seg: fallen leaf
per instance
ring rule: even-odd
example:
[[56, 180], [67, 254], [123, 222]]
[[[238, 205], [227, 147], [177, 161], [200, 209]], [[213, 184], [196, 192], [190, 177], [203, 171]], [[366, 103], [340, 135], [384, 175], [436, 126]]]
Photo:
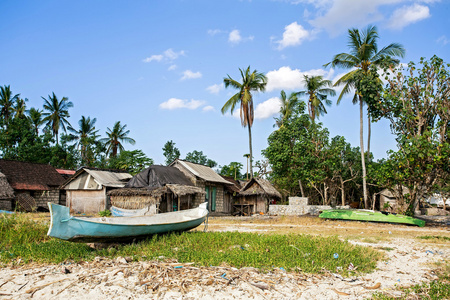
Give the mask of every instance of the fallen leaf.
[[379, 282], [374, 285], [375, 286], [369, 287], [364, 287], [367, 289], [377, 289], [381, 287], [381, 283]]
[[333, 289], [333, 291], [339, 295], [345, 296], [349, 296], [350, 294], [343, 292], [336, 290], [338, 289]]

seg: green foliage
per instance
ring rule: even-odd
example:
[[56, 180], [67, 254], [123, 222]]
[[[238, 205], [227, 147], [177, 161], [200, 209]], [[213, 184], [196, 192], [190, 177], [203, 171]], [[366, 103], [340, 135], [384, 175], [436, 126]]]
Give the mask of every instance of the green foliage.
[[109, 210], [105, 210], [101, 211], [98, 213], [100, 217], [107, 217], [111, 216], [111, 211]]
[[187, 153], [186, 156], [185, 160], [190, 162], [199, 164], [207, 166], [211, 168], [214, 168], [216, 165], [217, 167], [217, 162], [207, 158], [206, 155], [204, 155], [202, 151], [200, 151], [194, 150], [194, 151]]
[[220, 175], [234, 178], [236, 180], [244, 180], [245, 178], [245, 176], [241, 173], [242, 167], [243, 169], [243, 164], [238, 162], [232, 162], [228, 165], [225, 165], [220, 167], [219, 173]]
[[61, 126], [64, 132], [66, 132], [66, 125], [70, 126], [68, 119], [70, 116], [69, 112], [69, 108], [73, 107], [73, 103], [66, 97], [64, 97], [59, 101], [54, 92], [52, 95], [48, 95], [48, 99], [41, 97], [45, 101], [43, 106], [44, 110], [43, 116], [45, 116], [43, 120], [46, 124], [46, 127], [52, 131], [53, 135], [56, 139], [56, 143], [58, 144], [59, 138], [59, 130]]
[[112, 130], [108, 127], [106, 132], [107, 138], [100, 139], [101, 142], [104, 143], [107, 148], [106, 153], [110, 153], [110, 157], [115, 157], [119, 151], [123, 151], [124, 149], [122, 143], [126, 142], [132, 144], [130, 145], [135, 145], [135, 140], [127, 136], [130, 131], [126, 130], [127, 124], [121, 125], [120, 121], [117, 121], [114, 125]]
[[163, 155], [164, 155], [166, 159], [165, 161], [166, 165], [168, 165], [174, 161], [176, 159], [180, 157], [180, 152], [178, 148], [176, 146], [175, 148], [175, 143], [171, 140], [166, 142], [163, 148]]
[[129, 151], [123, 150], [115, 157], [109, 158], [108, 168], [114, 169], [118, 169], [127, 170], [130, 174], [135, 175], [154, 163], [153, 159], [149, 158], [144, 154], [142, 150], [135, 150]]

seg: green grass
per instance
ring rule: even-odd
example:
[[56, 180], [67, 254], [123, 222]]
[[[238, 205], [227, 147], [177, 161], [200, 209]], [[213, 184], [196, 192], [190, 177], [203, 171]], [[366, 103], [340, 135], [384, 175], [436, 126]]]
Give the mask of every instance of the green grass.
[[[382, 258], [382, 253], [368, 248], [354, 245], [340, 240], [336, 237], [315, 237], [308, 235], [266, 235], [249, 233], [227, 232], [187, 232], [180, 234], [171, 234], [153, 237], [134, 244], [125, 244], [99, 250], [92, 249], [85, 244], [66, 242], [46, 236], [47, 225], [30, 220], [24, 215], [18, 214], [10, 216], [0, 216], [0, 262], [5, 264], [18, 262], [27, 263], [33, 262], [44, 263], [61, 263], [67, 261], [88, 261], [97, 256], [112, 258], [120, 256], [128, 256], [136, 260], [175, 259], [182, 263], [187, 262], [192, 262], [200, 266], [218, 266], [224, 264], [238, 268], [245, 267], [254, 267], [263, 270], [270, 270], [274, 268], [283, 268], [288, 271], [299, 270], [310, 273], [318, 273], [324, 269], [344, 275], [349, 275], [347, 268], [351, 262], [356, 268], [358, 272], [369, 272], [374, 269], [378, 260]], [[334, 258], [334, 253], [338, 253], [338, 258]]]
[[419, 239], [430, 240], [437, 240], [450, 241], [450, 237], [444, 236], [430, 236], [426, 235], [428, 236], [420, 236], [416, 237]]

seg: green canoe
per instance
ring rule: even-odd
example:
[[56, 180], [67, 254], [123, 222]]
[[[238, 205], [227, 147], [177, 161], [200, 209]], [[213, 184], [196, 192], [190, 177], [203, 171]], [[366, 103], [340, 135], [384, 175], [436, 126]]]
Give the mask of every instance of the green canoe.
[[363, 210], [341, 209], [333, 209], [329, 210], [324, 210], [319, 216], [320, 218], [333, 219], [347, 220], [364, 221], [377, 222], [394, 223], [411, 225], [415, 225], [421, 227], [425, 227], [425, 221], [411, 217], [399, 214], [394, 214], [369, 210]]

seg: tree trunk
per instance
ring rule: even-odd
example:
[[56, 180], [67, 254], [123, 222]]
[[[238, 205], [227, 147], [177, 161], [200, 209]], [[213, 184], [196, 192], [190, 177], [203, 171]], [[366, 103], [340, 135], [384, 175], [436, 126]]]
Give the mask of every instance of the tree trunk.
[[251, 127], [249, 123], [248, 124], [249, 139], [249, 143], [250, 159], [250, 181], [253, 177], [253, 167], [252, 163], [253, 159], [252, 150], [252, 142]]
[[299, 185], [301, 192], [302, 197], [305, 197], [304, 192], [302, 185], [301, 179], [299, 179]]
[[370, 150], [371, 134], [371, 119], [369, 113], [368, 116], [368, 143], [367, 152], [368, 156], [367, 157], [370, 162]]
[[342, 177], [340, 177], [341, 185], [341, 200], [342, 204], [340, 205], [345, 206], [345, 195], [344, 182]]
[[368, 208], [367, 190], [366, 179], [366, 174], [365, 155], [364, 150], [363, 129], [363, 102], [361, 97], [359, 97], [360, 107], [360, 138], [361, 156], [363, 183], [363, 190], [364, 208]]

